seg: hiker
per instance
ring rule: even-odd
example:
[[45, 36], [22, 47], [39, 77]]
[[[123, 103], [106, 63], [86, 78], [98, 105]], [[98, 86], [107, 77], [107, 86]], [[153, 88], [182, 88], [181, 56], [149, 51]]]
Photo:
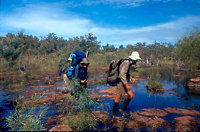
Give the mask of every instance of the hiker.
[[[138, 60], [141, 60], [139, 53], [134, 51], [134, 53], [133, 51], [130, 57], [129, 55], [129, 59], [122, 60], [122, 61], [118, 67], [118, 76], [116, 82], [117, 93], [116, 97], [114, 101], [113, 110], [113, 115], [118, 115], [118, 112], [124, 113], [130, 101], [134, 98], [134, 94], [128, 82], [129, 82], [130, 78], [132, 81], [132, 79], [134, 80], [130, 75], [129, 73], [131, 65], [135, 65]], [[119, 103], [121, 99], [122, 95], [124, 95], [126, 93], [128, 94], [128, 98], [125, 99], [120, 110], [118, 110], [119, 108]]]
[[87, 71], [89, 63], [89, 62], [86, 58], [82, 58], [84, 59], [80, 62], [79, 67], [79, 69], [77, 73], [77, 75], [75, 75], [77, 80], [79, 81], [81, 86], [83, 86], [83, 88], [86, 88], [87, 86], [87, 77], [88, 79]]
[[[89, 63], [85, 61], [82, 61], [86, 59], [86, 57], [85, 53], [79, 51], [75, 51], [71, 54], [70, 55], [68, 59], [68, 63], [69, 65], [67, 69], [65, 70], [64, 71], [63, 76], [63, 80], [64, 80], [62, 92], [65, 93], [69, 92], [70, 91], [72, 95], [75, 91], [76, 87], [78, 87], [77, 83], [73, 80], [72, 80], [73, 78], [78, 79], [78, 82], [80, 79], [80, 84], [84, 85], [86, 88], [87, 82], [87, 67]], [[85, 68], [84, 63], [82, 62], [86, 62], [86, 66]], [[82, 63], [83, 65], [84, 67], [82, 67]], [[85, 75], [81, 75], [82, 74], [83, 74]], [[85, 76], [85, 79], [84, 77]]]

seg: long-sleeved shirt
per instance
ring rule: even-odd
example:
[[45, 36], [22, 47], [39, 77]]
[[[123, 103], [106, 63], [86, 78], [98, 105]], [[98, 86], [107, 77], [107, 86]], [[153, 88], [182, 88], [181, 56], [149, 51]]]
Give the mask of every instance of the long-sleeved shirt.
[[129, 69], [130, 71], [130, 66], [131, 64], [129, 60], [125, 60], [120, 64], [119, 71], [119, 77], [124, 85], [128, 83], [130, 78]]

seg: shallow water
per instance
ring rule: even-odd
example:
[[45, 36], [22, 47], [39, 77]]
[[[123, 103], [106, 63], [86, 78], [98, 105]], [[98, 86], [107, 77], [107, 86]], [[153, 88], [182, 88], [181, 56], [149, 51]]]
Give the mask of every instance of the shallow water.
[[[156, 108], [163, 109], [168, 107], [172, 107], [190, 109], [188, 108], [192, 105], [198, 106], [194, 109], [200, 111], [200, 95], [195, 94], [191, 94], [187, 91], [187, 87], [185, 86], [185, 82], [186, 82], [184, 77], [174, 77], [170, 76], [160, 77], [162, 78], [158, 81], [164, 84], [164, 89], [168, 89], [172, 91], [163, 91], [163, 93], [158, 94], [153, 94], [148, 92], [146, 88], [147, 81], [138, 81], [131, 86], [131, 87], [134, 92], [135, 96], [131, 101], [128, 106], [126, 111], [127, 113], [131, 112], [140, 111], [144, 108]], [[23, 93], [13, 93], [7, 92], [2, 88], [4, 87], [0, 86], [0, 118], [2, 117], [6, 117], [10, 111], [12, 111], [13, 107], [12, 109], [13, 102], [12, 102], [8, 100], [13, 99], [22, 94]], [[109, 112], [111, 115], [112, 111], [112, 107], [114, 102], [114, 100], [110, 100], [107, 98], [102, 98], [98, 100], [103, 100], [102, 103], [106, 104], [105, 110]], [[91, 89], [91, 92], [97, 92], [98, 94], [97, 90], [105, 90], [109, 88], [110, 87], [106, 84], [102, 84], [104, 85], [88, 85], [88, 88]], [[61, 90], [62, 88], [61, 84], [64, 83], [61, 81], [57, 83], [58, 87], [50, 88], [51, 89], [43, 88], [39, 88], [37, 89], [43, 90], [48, 93], [55, 92], [55, 90]], [[180, 115], [174, 114], [168, 114], [167, 116], [162, 119], [164, 119], [170, 122], [177, 116], [181, 116]], [[47, 114], [46, 117], [53, 115], [53, 110], [56, 108], [53, 106], [49, 106], [50, 109]], [[42, 85], [39, 81], [37, 85]], [[34, 90], [32, 89], [28, 89], [24, 88], [24, 89], [29, 90]], [[122, 103], [123, 102], [120, 102], [120, 107]], [[199, 116], [198, 118], [197, 116], [198, 120], [200, 120]], [[1, 122], [1, 126], [2, 124], [4, 122]], [[102, 94], [106, 94], [104, 93], [99, 93]]]
[[[140, 111], [145, 108], [155, 108], [162, 109], [170, 107], [182, 108], [192, 110], [189, 108], [192, 104], [196, 106], [196, 110], [200, 111], [200, 95], [195, 94], [191, 94], [187, 92], [187, 88], [184, 86], [185, 82], [183, 81], [185, 81], [183, 77], [181, 77], [175, 78], [176, 81], [172, 80], [160, 80], [159, 82], [164, 84], [164, 89], [169, 89], [169, 91], [163, 91], [163, 93], [157, 94], [148, 93], [148, 92], [146, 88], [147, 81], [139, 81], [137, 82], [133, 85], [131, 87], [134, 92], [135, 97], [132, 99], [128, 106], [126, 110], [127, 113], [131, 112]], [[183, 115], [174, 114], [170, 113], [166, 116], [161, 118], [166, 120], [171, 124], [175, 123], [174, 122], [174, 118]], [[109, 88], [109, 86], [107, 85], [98, 85], [90, 91], [100, 94], [106, 94], [104, 93], [98, 93], [97, 90], [105, 90]], [[111, 115], [112, 112], [112, 107], [114, 103], [114, 100], [110, 100], [106, 98], [101, 98], [98, 100], [104, 100], [103, 103], [109, 103], [108, 111], [109, 111]], [[123, 100], [122, 98], [121, 101], [119, 105], [119, 107], [121, 107]], [[196, 117], [200, 122], [200, 117], [198, 116], [193, 116]], [[161, 131], [163, 131], [167, 128], [162, 128]], [[171, 125], [172, 129], [174, 129], [173, 126], [175, 125]], [[144, 128], [140, 128], [141, 131]], [[183, 83], [181, 85], [180, 81], [181, 82]], [[177, 82], [179, 79], [178, 84]]]
[[[164, 84], [164, 89], [175, 89], [175, 91], [163, 91], [163, 93], [153, 94], [147, 92], [146, 85], [147, 81], [138, 81], [135, 85], [131, 87], [134, 92], [135, 97], [131, 100], [130, 104], [128, 105], [127, 112], [131, 111], [135, 112], [134, 111], [140, 110], [144, 108], [157, 108], [161, 109], [169, 107], [183, 108], [187, 108], [191, 106], [192, 105], [199, 105], [200, 103], [200, 95], [191, 94], [187, 92], [186, 88], [182, 85], [177, 85], [174, 80], [170, 82], [166, 80], [162, 81], [159, 81]], [[109, 88], [109, 86], [107, 85], [96, 85], [96, 88], [95, 88], [90, 91], [98, 93], [97, 90], [105, 90]], [[111, 106], [114, 102], [115, 101], [104, 98], [108, 102], [109, 102]]]

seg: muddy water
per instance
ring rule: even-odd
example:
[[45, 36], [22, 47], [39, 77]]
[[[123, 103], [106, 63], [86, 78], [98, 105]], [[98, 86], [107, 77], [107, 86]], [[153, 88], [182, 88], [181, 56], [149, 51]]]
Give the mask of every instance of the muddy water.
[[[186, 86], [185, 85], [185, 81], [186, 81], [184, 76], [175, 76], [169, 75], [171, 76], [163, 77], [158, 81], [164, 84], [164, 89], [168, 90], [161, 93], [152, 93], [148, 92], [146, 88], [147, 80], [139, 81], [132, 85], [131, 87], [134, 92], [135, 96], [128, 106], [127, 110], [126, 111], [127, 113], [131, 112], [140, 111], [144, 108], [156, 108], [163, 109], [169, 107], [174, 107], [179, 108], [190, 109], [191, 104], [192, 105], [196, 107], [192, 109], [195, 109], [199, 111], [200, 111], [200, 95], [194, 94], [190, 94], [187, 90]], [[15, 97], [21, 97], [25, 91], [30, 91], [35, 89], [33, 88], [23, 88], [24, 92], [18, 92], [20, 93], [6, 91], [4, 86], [4, 89], [1, 85], [0, 88], [0, 118], [5, 117], [7, 116], [9, 112], [13, 110], [12, 106], [14, 102], [10, 101], [17, 98]], [[93, 93], [97, 93], [100, 95], [107, 94], [105, 93], [98, 93], [98, 90], [105, 90], [109, 88], [109, 86], [105, 84], [102, 85], [88, 85], [88, 88], [92, 90], [90, 91]], [[62, 81], [59, 81], [55, 87], [51, 88], [34, 88], [37, 89], [44, 91], [42, 92], [50, 93], [59, 92], [61, 89]], [[106, 112], [107, 110], [111, 115], [112, 111], [112, 108], [114, 101], [107, 98], [101, 98], [98, 100], [102, 100], [103, 103], [107, 105], [105, 108]], [[175, 114], [169, 114], [165, 117], [162, 118], [166, 120], [172, 122], [175, 117], [181, 115]], [[46, 106], [50, 108], [49, 109], [48, 113], [46, 113], [46, 117], [52, 116], [55, 108], [54, 105], [50, 105], [52, 106]], [[0, 129], [5, 130], [8, 128], [2, 127], [3, 126], [5, 122], [1, 122], [0, 121], [1, 125]], [[39, 81], [37, 85], [41, 86], [43, 84]], [[200, 120], [199, 116], [195, 116], [199, 119]], [[120, 102], [120, 107], [122, 103], [123, 102]]]

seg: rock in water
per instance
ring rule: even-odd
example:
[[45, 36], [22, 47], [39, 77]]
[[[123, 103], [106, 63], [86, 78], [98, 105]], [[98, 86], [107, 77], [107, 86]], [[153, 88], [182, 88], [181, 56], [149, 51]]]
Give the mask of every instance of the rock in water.
[[200, 116], [200, 112], [195, 110], [191, 110], [176, 108], [165, 108], [164, 110], [169, 113], [173, 113], [183, 115], [187, 115], [196, 116], [194, 115]]
[[151, 108], [153, 109], [142, 109], [143, 112], [138, 113], [141, 115], [148, 116], [154, 116], [163, 117], [169, 114], [163, 110], [159, 109], [155, 109]]

